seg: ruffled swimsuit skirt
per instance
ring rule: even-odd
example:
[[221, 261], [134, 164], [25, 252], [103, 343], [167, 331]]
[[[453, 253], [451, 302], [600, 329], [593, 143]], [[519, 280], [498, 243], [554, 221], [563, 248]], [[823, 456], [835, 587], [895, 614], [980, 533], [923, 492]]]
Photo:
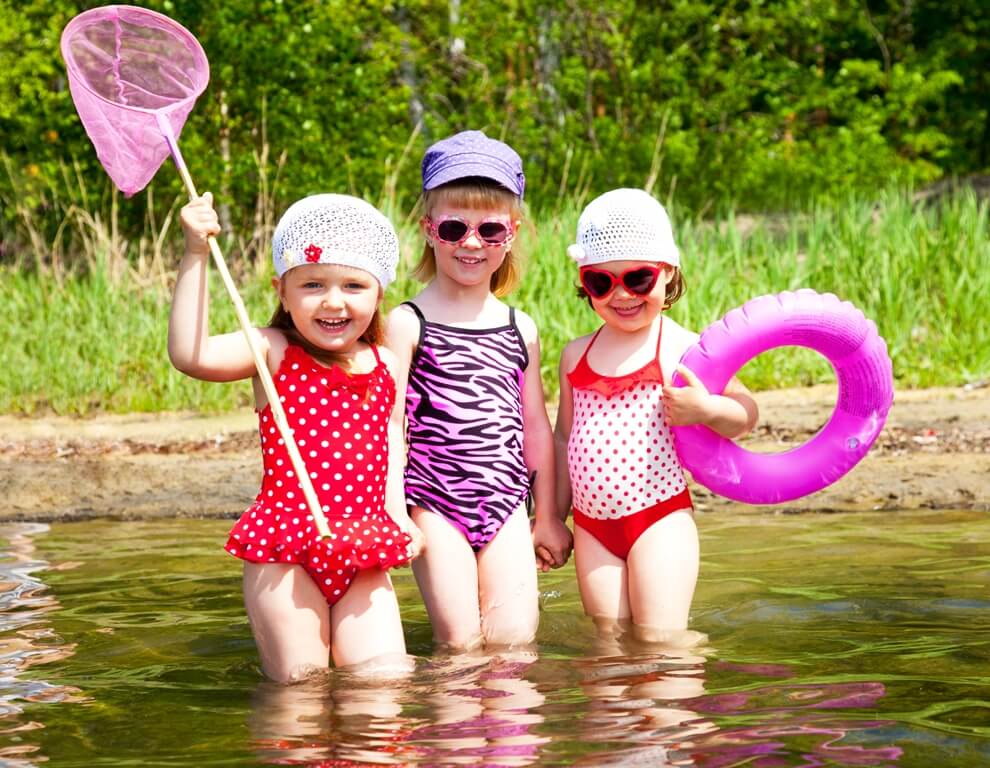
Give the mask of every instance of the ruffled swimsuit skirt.
[[290, 346], [274, 379], [291, 430], [310, 475], [330, 530], [330, 538], [320, 539], [269, 405], [258, 412], [264, 471], [262, 487], [254, 503], [244, 512], [231, 530], [225, 549], [231, 554], [248, 562], [299, 564], [312, 577], [331, 606], [340, 599], [360, 570], [372, 567], [386, 569], [408, 562], [410, 537], [399, 528], [385, 510], [385, 491], [388, 462], [387, 428], [395, 397], [395, 384], [385, 364], [379, 358], [375, 369], [368, 374], [348, 374], [339, 367], [323, 367], [299, 347]]

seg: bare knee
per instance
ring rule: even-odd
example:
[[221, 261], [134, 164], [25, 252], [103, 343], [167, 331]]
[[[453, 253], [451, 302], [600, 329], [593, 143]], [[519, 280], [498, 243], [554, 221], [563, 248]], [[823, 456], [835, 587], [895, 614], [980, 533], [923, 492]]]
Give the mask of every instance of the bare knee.
[[458, 653], [471, 650], [480, 646], [484, 642], [481, 627], [477, 618], [477, 606], [465, 606], [465, 616], [457, 616], [444, 608], [428, 607], [433, 633], [433, 640], [440, 652]]
[[244, 571], [244, 592], [245, 604], [265, 675], [273, 680], [283, 683], [298, 682], [328, 668], [330, 644], [329, 609], [323, 596], [307, 574], [298, 566], [246, 563]]
[[535, 581], [535, 565], [532, 572], [533, 579], [524, 578], [514, 585], [503, 585], [503, 589], [493, 594], [490, 590], [482, 595], [481, 616], [481, 630], [487, 645], [496, 646], [512, 646], [530, 644], [535, 640], [539, 620], [538, 590]]
[[438, 651], [442, 653], [464, 653], [476, 650], [484, 644], [485, 640], [481, 633], [466, 633], [446, 634], [436, 633], [434, 639], [438, 647]]
[[652, 645], [662, 645], [677, 649], [693, 648], [704, 644], [708, 638], [704, 633], [682, 627], [665, 628], [656, 626], [633, 624], [633, 636], [639, 642]]
[[399, 680], [409, 677], [415, 670], [415, 658], [405, 653], [392, 652], [379, 655], [353, 665], [346, 667], [347, 671], [356, 677], [377, 680]]
[[486, 612], [482, 619], [482, 633], [486, 644], [492, 646], [511, 646], [526, 645], [533, 642], [537, 632], [539, 617], [538, 608], [535, 604], [531, 610], [493, 610]]
[[[447, 605], [433, 605], [433, 610], [429, 610], [433, 631], [433, 639], [440, 652], [459, 653], [473, 650], [483, 645], [484, 640], [477, 602], [472, 600], [452, 600]], [[452, 604], [459, 604], [463, 610], [459, 613], [451, 610]]]
[[618, 640], [628, 635], [632, 624], [630, 619], [626, 618], [618, 618], [610, 616], [597, 615], [591, 617], [595, 625], [597, 635], [600, 640]]
[[329, 669], [328, 665], [321, 665], [313, 663], [296, 661], [291, 659], [281, 659], [277, 660], [262, 659], [262, 669], [267, 678], [275, 682], [283, 684], [297, 684], [319, 676], [326, 675]]
[[485, 635], [485, 643], [488, 646], [501, 647], [510, 647], [530, 645], [534, 642], [536, 633], [536, 627], [516, 626], [511, 627], [498, 627]]
[[255, 630], [255, 638], [263, 672], [271, 680], [281, 683], [297, 683], [327, 672], [329, 668], [330, 652], [328, 645], [315, 638], [307, 638], [298, 643], [293, 643], [289, 638], [274, 638], [266, 637], [264, 631]]

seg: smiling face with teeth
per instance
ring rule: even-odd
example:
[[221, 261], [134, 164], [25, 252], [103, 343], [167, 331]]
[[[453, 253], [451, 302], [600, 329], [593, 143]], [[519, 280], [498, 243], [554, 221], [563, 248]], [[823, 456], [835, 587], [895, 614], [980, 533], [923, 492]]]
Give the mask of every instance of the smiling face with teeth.
[[293, 325], [306, 341], [329, 352], [347, 353], [361, 337], [371, 324], [382, 298], [383, 292], [376, 278], [362, 269], [334, 264], [304, 264], [288, 270], [281, 279], [274, 278], [273, 283], [283, 308], [291, 317]]
[[634, 332], [650, 326], [665, 307], [667, 286], [674, 276], [674, 268], [666, 264], [658, 264], [661, 268], [656, 284], [647, 294], [637, 294], [628, 290], [618, 278], [625, 272], [646, 265], [656, 265], [656, 263], [630, 260], [617, 260], [594, 265], [598, 270], [611, 272], [617, 279], [617, 284], [611, 292], [599, 299], [589, 296], [589, 301], [596, 312], [607, 324], [625, 332]]
[[[438, 220], [447, 217], [457, 217], [473, 229], [464, 240], [457, 244], [447, 242], [433, 235], [427, 221], [423, 221], [423, 231], [436, 262], [436, 274], [464, 286], [471, 286], [479, 284], [490, 285], [493, 276], [505, 260], [512, 242], [511, 238], [503, 245], [486, 244], [479, 236], [476, 229], [481, 222], [497, 217], [504, 217], [507, 223], [511, 222], [511, 211], [472, 208], [441, 201], [430, 210], [430, 215]], [[513, 228], [519, 226], [516, 221]]]

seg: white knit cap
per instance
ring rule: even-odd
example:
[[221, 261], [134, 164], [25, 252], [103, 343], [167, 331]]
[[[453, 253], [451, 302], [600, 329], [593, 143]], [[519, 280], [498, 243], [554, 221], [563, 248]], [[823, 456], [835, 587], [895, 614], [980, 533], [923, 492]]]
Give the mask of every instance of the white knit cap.
[[670, 221], [664, 207], [644, 190], [621, 188], [604, 193], [586, 206], [579, 219], [577, 227], [577, 243], [568, 246], [567, 253], [580, 267], [612, 261], [639, 261], [660, 262], [679, 267], [679, 251], [674, 242]]
[[309, 263], [332, 264], [358, 268], [368, 272], [376, 278], [384, 289], [394, 278], [399, 256], [398, 238], [390, 221], [372, 205], [363, 200], [351, 196], [338, 194], [319, 194], [304, 198], [291, 205], [278, 222], [272, 244], [274, 269], [279, 278], [289, 269]]

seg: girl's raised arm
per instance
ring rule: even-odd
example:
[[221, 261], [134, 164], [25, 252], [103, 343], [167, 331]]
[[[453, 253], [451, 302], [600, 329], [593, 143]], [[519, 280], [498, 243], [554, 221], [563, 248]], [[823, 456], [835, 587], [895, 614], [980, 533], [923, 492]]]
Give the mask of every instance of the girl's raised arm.
[[[207, 193], [191, 201], [182, 209], [181, 220], [185, 238], [185, 254], [179, 266], [169, 320], [168, 352], [171, 361], [177, 369], [194, 378], [211, 381], [232, 381], [251, 377], [255, 373], [254, 359], [242, 331], [214, 336], [209, 335], [209, 301], [208, 264], [210, 253], [207, 238], [218, 234], [220, 230], [216, 213], [212, 205], [212, 195]], [[265, 334], [259, 334], [257, 341], [262, 352], [267, 356], [269, 345]]]

